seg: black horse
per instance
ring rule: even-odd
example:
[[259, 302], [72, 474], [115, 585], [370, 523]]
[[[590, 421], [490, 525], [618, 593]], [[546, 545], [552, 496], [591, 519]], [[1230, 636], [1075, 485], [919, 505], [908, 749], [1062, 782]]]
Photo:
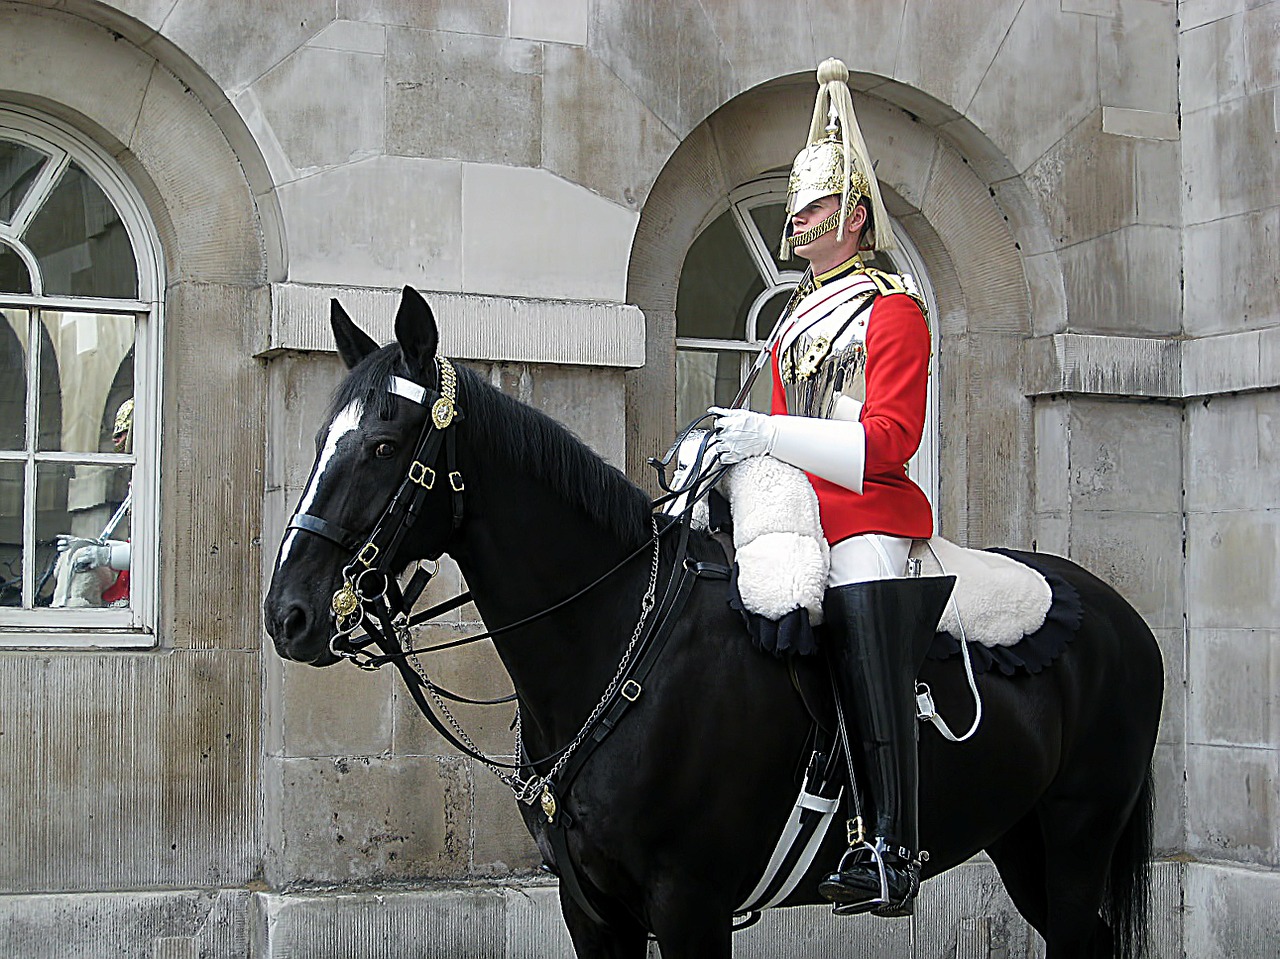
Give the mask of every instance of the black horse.
[[[725, 959], [731, 955], [731, 915], [756, 883], [794, 800], [812, 723], [783, 662], [753, 648], [723, 582], [699, 580], [639, 700], [558, 799], [574, 824], [565, 834], [574, 872], [605, 924], [596, 923], [561, 886], [562, 912], [579, 956], [641, 959], [651, 931], [667, 959]], [[920, 737], [922, 846], [931, 852], [923, 874], [932, 877], [986, 849], [1019, 911], [1046, 940], [1048, 958], [1137, 956], [1145, 938], [1152, 817], [1150, 767], [1162, 698], [1163, 675], [1157, 643], [1139, 615], [1106, 584], [1065, 559], [1038, 554], [1037, 561], [1075, 586], [1084, 608], [1081, 630], [1052, 666], [1035, 675], [980, 676], [986, 716], [973, 739], [954, 746], [926, 726]], [[457, 561], [489, 629], [520, 622], [622, 564], [609, 581], [547, 616], [494, 640], [518, 696], [527, 754], [548, 757], [573, 739], [609, 684], [633, 632], [650, 578], [651, 506], [645, 494], [551, 419], [501, 394], [469, 370], [457, 370], [456, 469], [465, 483], [463, 521], [452, 520], [457, 498], [446, 482], [434, 484], [408, 537], [395, 549], [394, 568], [446, 551]], [[317, 461], [299, 510], [364, 537], [409, 469], [428, 408], [388, 391], [394, 377], [438, 389], [437, 327], [425, 300], [406, 287], [396, 320], [396, 342], [380, 348], [334, 302], [333, 325], [339, 352], [351, 372], [335, 394], [328, 420], [317, 436]], [[323, 537], [294, 528], [285, 538], [265, 606], [266, 626], [281, 656], [317, 666], [333, 665], [331, 599], [341, 589], [351, 553]], [[973, 715], [960, 661], [927, 662], [923, 673], [943, 714]], [[521, 805], [529, 829], [549, 862], [554, 858], [541, 809]], [[832, 829], [812, 872], [835, 863], [845, 845], [844, 829]], [[695, 558], [724, 562], [717, 543], [696, 533], [687, 546]], [[783, 904], [819, 903], [815, 877], [809, 876]], [[674, 561], [675, 537], [662, 537], [662, 582]]]

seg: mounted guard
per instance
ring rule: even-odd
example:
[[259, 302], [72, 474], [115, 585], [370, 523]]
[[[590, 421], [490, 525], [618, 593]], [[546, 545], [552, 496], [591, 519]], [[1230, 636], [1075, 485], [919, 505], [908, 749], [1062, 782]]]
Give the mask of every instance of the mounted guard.
[[771, 338], [772, 414], [713, 407], [719, 463], [736, 463], [753, 456], [770, 456], [804, 470], [816, 491], [830, 562], [824, 606], [826, 647], [835, 675], [843, 715], [851, 718], [861, 747], [874, 817], [871, 824], [850, 816], [850, 849], [819, 889], [844, 912], [908, 913], [919, 886], [921, 853], [918, 835], [915, 679], [952, 585], [949, 577], [906, 578], [912, 542], [933, 536], [932, 510], [923, 491], [909, 477], [907, 463], [920, 446], [925, 420], [931, 341], [923, 300], [910, 276], [882, 272], [865, 264], [862, 255], [896, 248], [875, 174], [853, 110], [845, 64], [830, 58], [818, 67], [819, 88], [807, 144], [791, 167], [782, 257], [798, 255], [811, 263]]

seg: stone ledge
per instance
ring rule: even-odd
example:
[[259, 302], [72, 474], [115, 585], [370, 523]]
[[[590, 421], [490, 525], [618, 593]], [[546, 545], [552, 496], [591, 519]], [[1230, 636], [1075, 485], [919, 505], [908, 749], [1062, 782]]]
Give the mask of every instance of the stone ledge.
[[[553, 300], [424, 291], [441, 327], [442, 350], [450, 356], [466, 359], [633, 368], [644, 366], [644, 314], [633, 305], [590, 301]], [[393, 338], [394, 317], [400, 298], [400, 290], [334, 287], [288, 283], [272, 284], [272, 315], [268, 341], [257, 355], [266, 358], [280, 351], [335, 352], [329, 325], [330, 299], [336, 297], [355, 321], [381, 343]]]
[[1063, 333], [1029, 339], [1023, 347], [1022, 384], [1024, 394], [1030, 397], [1069, 394], [1184, 400], [1196, 397], [1267, 390], [1280, 388], [1280, 327], [1195, 339], [1164, 339]]

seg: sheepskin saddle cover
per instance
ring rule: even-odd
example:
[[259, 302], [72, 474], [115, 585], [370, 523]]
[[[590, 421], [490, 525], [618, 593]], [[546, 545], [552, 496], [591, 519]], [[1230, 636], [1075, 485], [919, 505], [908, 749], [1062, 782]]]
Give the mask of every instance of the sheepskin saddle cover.
[[[738, 565], [737, 586], [744, 608], [774, 621], [797, 609], [805, 609], [814, 625], [820, 623], [829, 566], [829, 549], [822, 532], [816, 495], [804, 472], [771, 457], [752, 457], [732, 467], [718, 486], [732, 508], [734, 556], [729, 558]], [[1011, 646], [1042, 627], [1053, 601], [1052, 589], [1042, 573], [999, 553], [963, 548], [940, 537], [915, 542], [910, 556], [920, 561], [922, 575], [956, 575], [956, 585], [937, 630], [990, 647]]]

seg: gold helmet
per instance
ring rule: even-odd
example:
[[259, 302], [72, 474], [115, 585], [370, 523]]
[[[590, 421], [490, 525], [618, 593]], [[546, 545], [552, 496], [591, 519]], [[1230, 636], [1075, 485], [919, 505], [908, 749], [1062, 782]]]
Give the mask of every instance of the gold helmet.
[[117, 452], [133, 452], [131, 447], [134, 405], [133, 397], [123, 402], [117, 411], [113, 427], [112, 439], [114, 447]]
[[848, 216], [863, 197], [870, 201], [873, 229], [870, 233], [871, 244], [864, 249], [889, 251], [896, 246], [867, 149], [856, 119], [848, 86], [848, 69], [842, 61], [832, 58], [820, 63], [817, 73], [819, 86], [807, 145], [795, 158], [789, 180], [787, 210], [789, 216], [818, 199], [836, 194], [841, 197], [840, 209], [821, 223], [800, 235], [792, 236], [789, 218], [782, 238], [781, 257], [790, 258], [794, 247], [806, 244], [834, 229], [843, 230]]

